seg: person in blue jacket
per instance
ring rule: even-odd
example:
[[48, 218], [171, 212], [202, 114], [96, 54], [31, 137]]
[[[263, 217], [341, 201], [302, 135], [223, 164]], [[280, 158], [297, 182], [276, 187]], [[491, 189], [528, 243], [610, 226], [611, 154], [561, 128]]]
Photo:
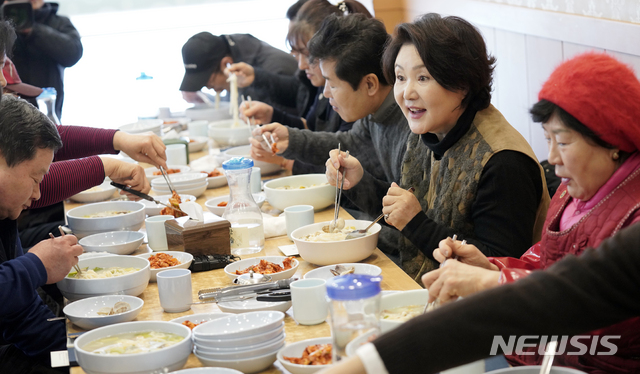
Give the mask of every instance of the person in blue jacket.
[[[66, 350], [66, 337], [64, 321], [46, 322], [47, 318], [55, 317], [36, 292], [37, 287], [57, 282], [65, 277], [83, 250], [77, 243], [77, 238], [71, 235], [43, 241], [34, 246], [29, 253], [24, 253], [19, 239], [16, 220], [20, 213], [40, 197], [39, 185], [50, 166], [55, 151], [63, 145], [56, 128], [45, 115], [24, 100], [8, 95], [0, 95], [0, 334], [0, 373], [49, 373], [68, 372], [68, 367], [58, 370], [50, 368], [50, 351]], [[4, 64], [5, 52], [11, 49], [15, 36], [12, 27], [6, 22], [0, 22], [0, 64]]]

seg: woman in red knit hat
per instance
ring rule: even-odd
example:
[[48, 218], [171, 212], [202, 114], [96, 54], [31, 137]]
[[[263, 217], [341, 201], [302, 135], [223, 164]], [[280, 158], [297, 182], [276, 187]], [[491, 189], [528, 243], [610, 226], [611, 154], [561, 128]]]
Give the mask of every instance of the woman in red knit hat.
[[[486, 258], [476, 247], [448, 239], [442, 240], [433, 256], [445, 266], [425, 275], [422, 280], [433, 298], [445, 302], [524, 277], [533, 270], [544, 269], [568, 254], [580, 255], [586, 247], [594, 247], [623, 228], [640, 221], [640, 83], [632, 70], [607, 54], [587, 53], [564, 62], [552, 74], [539, 93], [539, 100], [530, 111], [534, 120], [542, 123], [549, 148], [549, 162], [555, 166], [555, 172], [562, 182], [551, 202], [543, 229], [541, 241], [532, 247], [520, 258]], [[555, 359], [554, 364], [569, 366], [591, 373], [619, 373], [640, 372], [640, 318], [633, 318], [621, 323], [591, 332], [590, 335], [610, 335], [621, 336], [615, 342], [617, 349], [615, 355], [578, 354], [569, 347]], [[538, 347], [534, 347], [525, 355], [506, 356], [512, 365], [534, 365], [542, 362]], [[607, 352], [607, 347], [589, 347], [590, 352]], [[446, 260], [454, 255], [459, 261]]]

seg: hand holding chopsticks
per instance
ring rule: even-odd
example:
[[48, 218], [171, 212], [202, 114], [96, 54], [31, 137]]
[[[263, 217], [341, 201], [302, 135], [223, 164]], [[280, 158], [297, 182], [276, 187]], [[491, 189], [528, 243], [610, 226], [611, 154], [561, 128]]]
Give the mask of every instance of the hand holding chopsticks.
[[[82, 271], [78, 264], [76, 264], [73, 266], [77, 273], [77, 276], [81, 275]], [[65, 236], [66, 235], [62, 227], [62, 226], [59, 225], [58, 228], [61, 235], [61, 236]], [[49, 235], [51, 239], [55, 239], [55, 237], [50, 231]]]

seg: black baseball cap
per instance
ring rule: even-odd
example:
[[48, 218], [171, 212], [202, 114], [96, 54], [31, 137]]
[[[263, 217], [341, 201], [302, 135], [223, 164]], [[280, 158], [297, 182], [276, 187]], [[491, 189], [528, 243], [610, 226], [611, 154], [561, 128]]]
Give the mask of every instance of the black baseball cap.
[[214, 35], [208, 32], [201, 32], [191, 37], [184, 45], [182, 49], [182, 53], [185, 70], [185, 74], [180, 87], [180, 91], [198, 91], [205, 86], [211, 75], [219, 67], [221, 59], [229, 54], [229, 48], [223, 37]]

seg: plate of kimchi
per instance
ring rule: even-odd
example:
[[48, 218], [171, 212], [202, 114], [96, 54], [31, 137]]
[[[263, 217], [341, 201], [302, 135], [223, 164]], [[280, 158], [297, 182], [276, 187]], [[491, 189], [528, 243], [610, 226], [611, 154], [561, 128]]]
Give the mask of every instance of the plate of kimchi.
[[157, 281], [157, 273], [164, 270], [182, 268], [188, 269], [194, 257], [189, 252], [171, 251], [160, 251], [162, 252], [145, 253], [137, 256], [149, 260], [151, 273], [150, 277], [150, 281], [155, 282]]
[[298, 269], [299, 264], [298, 260], [293, 257], [277, 256], [264, 256], [262, 257], [251, 258], [234, 262], [226, 266], [224, 270], [227, 275], [232, 281], [240, 275], [252, 271], [255, 273], [266, 274], [270, 275], [273, 281], [292, 277]]
[[[196, 201], [196, 197], [192, 195], [184, 194], [180, 194], [177, 196], [168, 195], [152, 196], [157, 200], [166, 204], [168, 204], [178, 208], [180, 203], [190, 201]], [[162, 205], [152, 202], [144, 200], [139, 201], [145, 205], [145, 213], [149, 216], [162, 215], [160, 214], [170, 215], [174, 215], [174, 217], [178, 217], [173, 214], [177, 212], [171, 212], [170, 209]]]
[[278, 360], [287, 370], [293, 374], [310, 374], [322, 370], [332, 363], [332, 337], [317, 338], [309, 339], [289, 344], [280, 350], [277, 355]]

